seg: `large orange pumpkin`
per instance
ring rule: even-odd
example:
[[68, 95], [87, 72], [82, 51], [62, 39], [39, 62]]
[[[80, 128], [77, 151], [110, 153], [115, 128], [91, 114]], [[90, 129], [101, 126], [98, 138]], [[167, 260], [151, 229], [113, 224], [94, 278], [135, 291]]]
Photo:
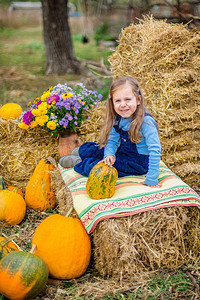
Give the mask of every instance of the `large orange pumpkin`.
[[50, 216], [43, 220], [36, 230], [33, 237], [32, 243], [36, 245], [36, 249], [35, 253], [41, 257], [46, 263], [51, 276], [56, 278], [63, 279], [70, 279], [80, 277], [86, 270], [88, 266], [90, 261], [91, 251], [91, 244], [90, 239], [85, 229], [80, 220], [72, 217], [67, 217], [57, 214], [55, 214]]
[[43, 160], [40, 160], [34, 171], [34, 172], [28, 183], [26, 187], [25, 194], [25, 199], [27, 206], [34, 209], [38, 209], [41, 211], [43, 211], [48, 208], [54, 208], [56, 203], [56, 197], [51, 185], [50, 171], [53, 169], [53, 165], [50, 163]]
[[13, 192], [15, 191], [10, 191], [6, 189], [0, 191], [0, 221], [4, 221], [6, 226], [9, 225], [15, 225], [20, 223], [23, 219], [25, 215], [26, 209], [26, 204], [22, 196], [17, 193]]
[[17, 236], [15, 235], [11, 235], [13, 236], [6, 237], [6, 238], [2, 236], [0, 236], [0, 260], [5, 256], [11, 252], [14, 251], [19, 251], [20, 249], [18, 245], [14, 242], [12, 241], [13, 237]]
[[114, 167], [106, 165], [104, 162], [100, 162], [94, 166], [90, 172], [86, 185], [86, 191], [90, 198], [95, 199], [101, 199], [110, 198], [114, 195], [115, 189], [115, 184], [117, 180], [118, 176], [118, 172], [117, 171]]
[[20, 251], [14, 251], [5, 256], [0, 262], [0, 293], [6, 297], [12, 300], [16, 300], [29, 299], [33, 298], [39, 294], [45, 286], [48, 278], [48, 269], [46, 265], [42, 259], [36, 255], [31, 253]]

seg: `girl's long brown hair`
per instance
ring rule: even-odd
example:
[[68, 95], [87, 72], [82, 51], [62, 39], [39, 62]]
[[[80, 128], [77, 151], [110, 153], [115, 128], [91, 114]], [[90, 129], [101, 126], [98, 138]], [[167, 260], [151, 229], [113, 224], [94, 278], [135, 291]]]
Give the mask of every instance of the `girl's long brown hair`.
[[139, 96], [139, 100], [140, 104], [138, 105], [136, 110], [133, 116], [133, 118], [130, 124], [130, 128], [128, 133], [129, 135], [130, 140], [135, 143], [138, 143], [140, 139], [139, 138], [139, 130], [144, 119], [145, 113], [144, 98], [138, 82], [134, 77], [129, 76], [125, 76], [118, 79], [113, 82], [110, 88], [109, 96], [108, 96], [106, 104], [106, 109], [104, 121], [104, 124], [101, 131], [100, 135], [99, 144], [101, 148], [105, 146], [106, 145], [108, 140], [109, 134], [113, 126], [113, 123], [117, 114], [116, 113], [114, 109], [113, 100], [113, 93], [119, 88], [127, 84], [131, 86], [133, 92], [137, 99]]

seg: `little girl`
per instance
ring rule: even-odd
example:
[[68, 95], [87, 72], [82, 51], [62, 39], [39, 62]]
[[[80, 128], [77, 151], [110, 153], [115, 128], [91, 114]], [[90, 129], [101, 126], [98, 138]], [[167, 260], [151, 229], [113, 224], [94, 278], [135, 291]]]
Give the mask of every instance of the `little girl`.
[[147, 112], [144, 106], [144, 99], [138, 82], [134, 77], [127, 76], [118, 79], [111, 84], [109, 96], [107, 100], [104, 124], [101, 132], [99, 144], [88, 142], [81, 145], [79, 149], [72, 151], [71, 155], [65, 156], [60, 159], [60, 164], [64, 167], [74, 167], [74, 170], [83, 175], [88, 176], [92, 167], [102, 160], [109, 166], [113, 166], [118, 170], [119, 177], [131, 175], [138, 175], [147, 174], [143, 184], [154, 187], [159, 187], [158, 178], [161, 153], [161, 148], [156, 123], [151, 114]]

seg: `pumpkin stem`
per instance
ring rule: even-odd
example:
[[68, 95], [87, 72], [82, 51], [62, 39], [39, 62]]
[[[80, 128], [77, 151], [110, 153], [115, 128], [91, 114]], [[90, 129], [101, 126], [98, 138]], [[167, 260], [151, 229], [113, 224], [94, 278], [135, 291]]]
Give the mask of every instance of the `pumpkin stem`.
[[[12, 235], [11, 235], [8, 237], [6, 237], [6, 235], [4, 240], [0, 242], [0, 245], [3, 247], [4, 246], [14, 238], [19, 237], [19, 234], [14, 234]], [[19, 246], [15, 243], [12, 241], [19, 249], [20, 250], [21, 250]]]
[[3, 179], [3, 176], [0, 176], [0, 190], [2, 190], [6, 189], [6, 187], [5, 183]]
[[45, 159], [44, 159], [46, 163], [52, 164], [52, 165], [56, 167], [57, 165], [56, 161], [53, 157], [49, 156]]
[[33, 244], [31, 250], [30, 249], [29, 253], [34, 254], [36, 248], [36, 244]]
[[73, 206], [71, 206], [66, 215], [65, 216], [65, 217], [69, 217], [73, 210]]

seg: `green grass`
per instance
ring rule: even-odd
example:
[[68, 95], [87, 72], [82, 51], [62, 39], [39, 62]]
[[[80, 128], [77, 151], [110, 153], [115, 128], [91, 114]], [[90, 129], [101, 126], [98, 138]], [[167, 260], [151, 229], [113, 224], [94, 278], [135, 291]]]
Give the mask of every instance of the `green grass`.
[[[28, 102], [38, 96], [50, 86], [60, 83], [82, 81], [87, 78], [81, 74], [79, 75], [71, 74], [45, 76], [45, 50], [42, 32], [42, 28], [38, 27], [34, 28], [32, 27], [28, 28], [0, 28], [0, 73], [1, 77], [0, 82], [0, 105], [10, 102], [17, 102], [25, 109]], [[87, 44], [82, 44], [82, 36], [78, 35], [74, 35], [73, 38], [74, 51], [76, 56], [82, 59], [100, 62], [103, 57], [104, 63], [108, 63], [108, 58], [112, 52], [108, 50], [100, 50], [96, 45], [95, 41], [91, 38]], [[98, 75], [104, 87], [98, 88], [98, 91], [103, 93], [104, 97], [106, 98], [111, 80], [104, 79], [102, 75]]]

